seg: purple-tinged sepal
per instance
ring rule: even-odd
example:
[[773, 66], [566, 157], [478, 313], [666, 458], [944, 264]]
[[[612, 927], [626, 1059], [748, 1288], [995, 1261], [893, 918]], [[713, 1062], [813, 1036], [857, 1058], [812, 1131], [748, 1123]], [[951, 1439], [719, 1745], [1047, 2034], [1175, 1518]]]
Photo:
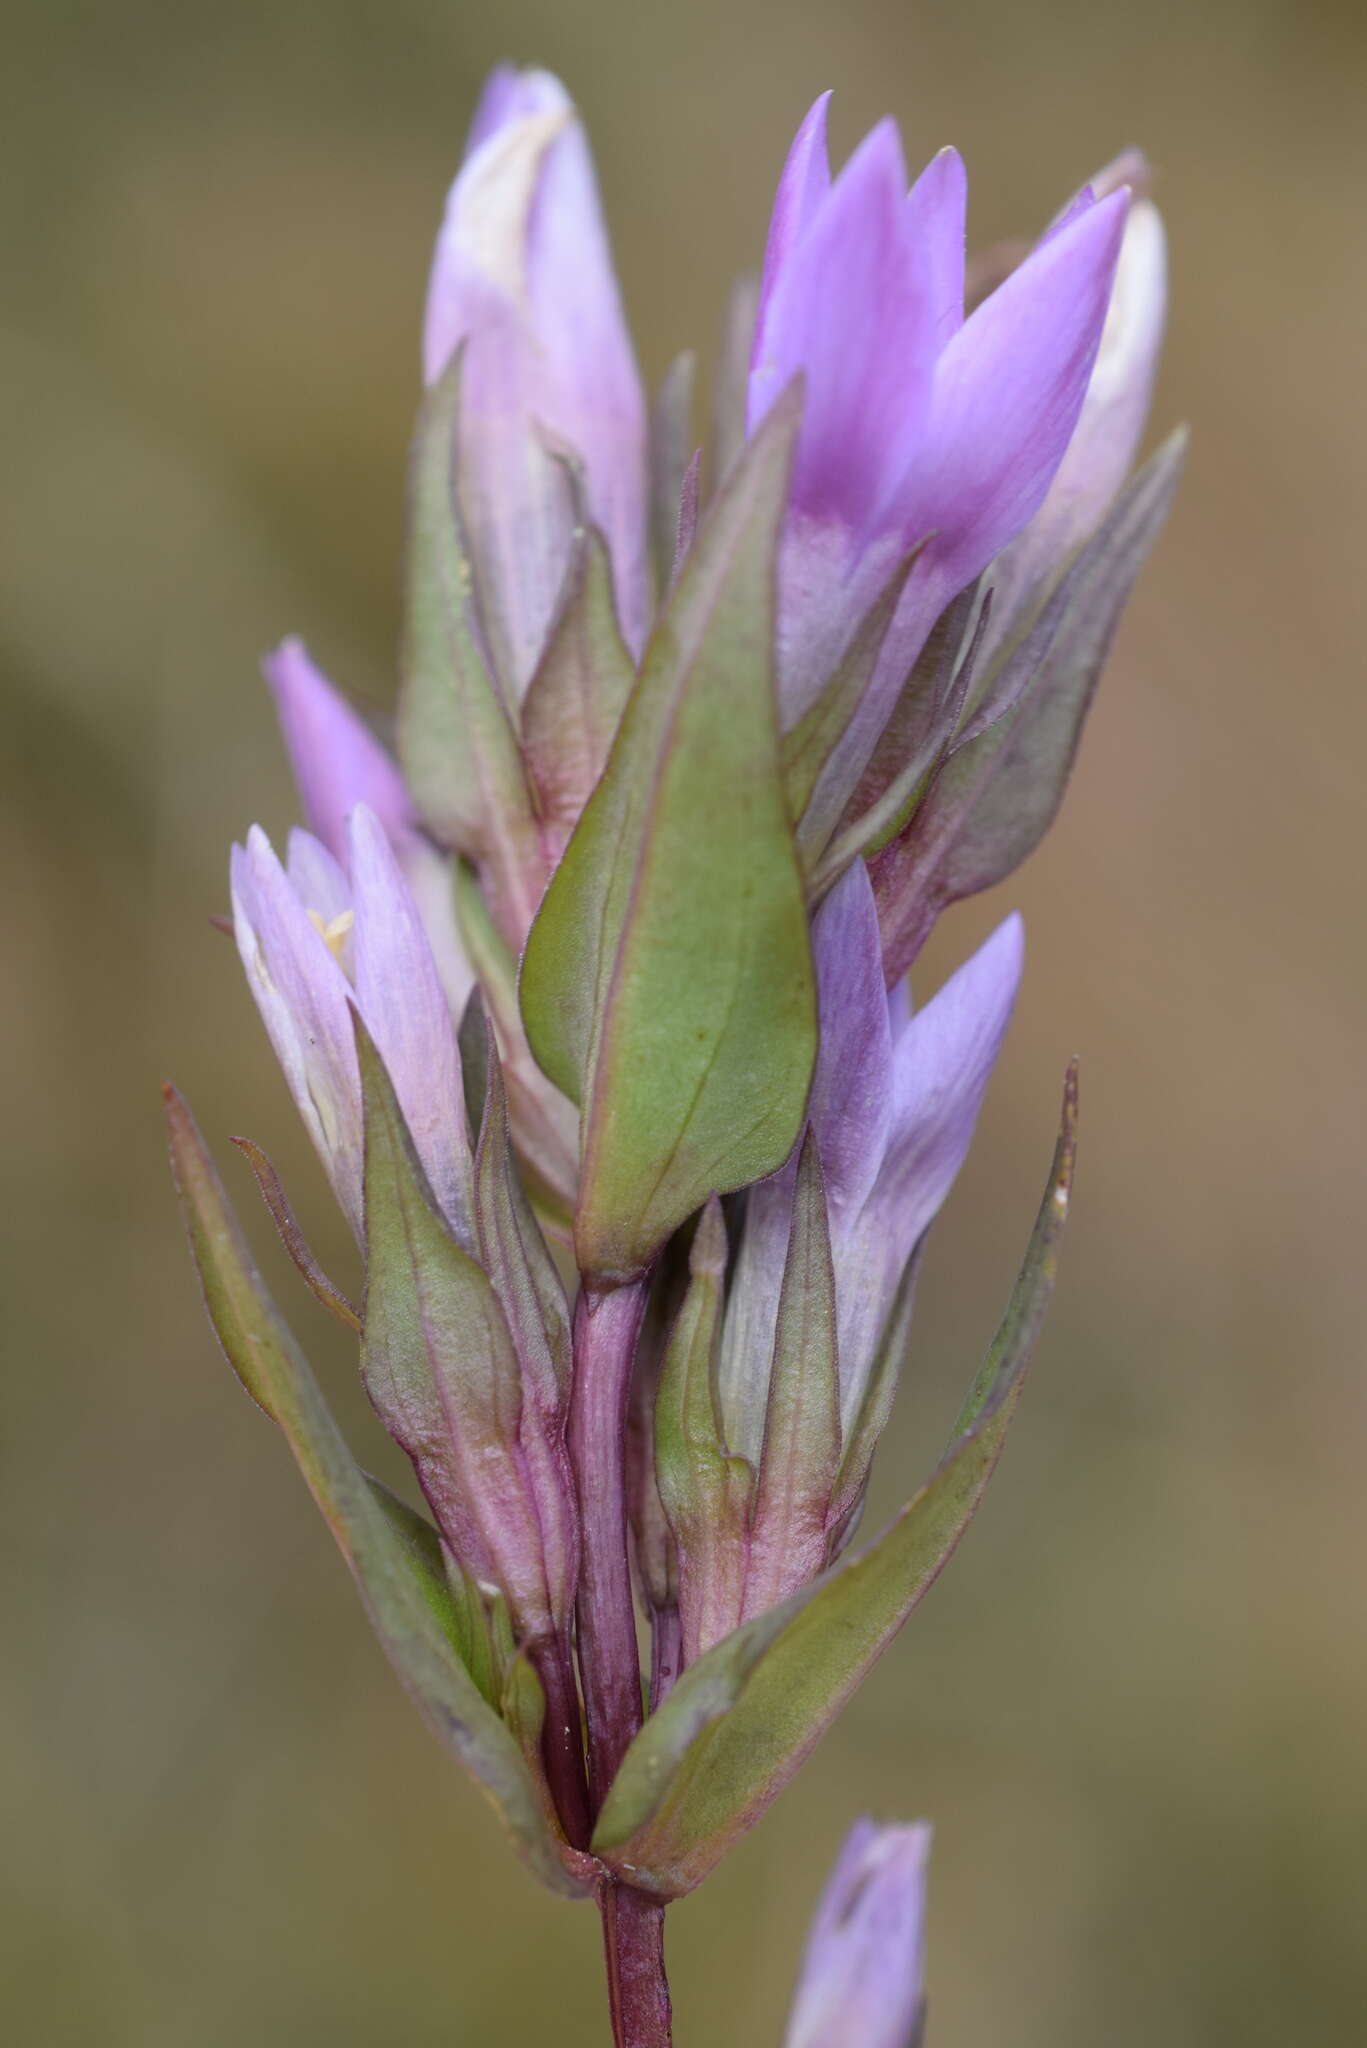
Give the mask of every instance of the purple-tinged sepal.
[[888, 983], [899, 980], [916, 957], [943, 907], [1002, 881], [1032, 852], [1057, 812], [1095, 690], [1132, 585], [1170, 508], [1185, 454], [1185, 434], [1174, 434], [1128, 485], [1068, 570], [1034, 624], [985, 681], [983, 695], [910, 822], [871, 862]]
[[409, 1457], [444, 1543], [466, 1577], [496, 1589], [506, 1603], [515, 1646], [525, 1654], [545, 1696], [545, 1769], [569, 1838], [582, 1845], [588, 1825], [568, 1639], [578, 1559], [578, 1522], [563, 1434], [568, 1374], [565, 1302], [533, 1218], [512, 1187], [503, 1098], [491, 1060], [476, 1191], [479, 1248], [489, 1270], [458, 1243], [435, 1200], [384, 1062], [359, 1016], [354, 1018], [365, 1109], [365, 1296], [361, 1367], [368, 1394], [387, 1430]]
[[862, 1818], [848, 1834], [811, 1924], [783, 2048], [920, 2048], [925, 2014], [924, 1967], [927, 1874], [932, 1832], [929, 1824], [883, 1825]]
[[[170, 1086], [164, 1089], [172, 1163], [190, 1241], [211, 1321], [228, 1361], [255, 1402], [280, 1429], [315, 1500], [336, 1539], [385, 1654], [428, 1724], [479, 1782], [533, 1873], [555, 1890], [578, 1896], [592, 1889], [594, 1866], [565, 1839], [541, 1772], [528, 1762], [524, 1739], [527, 1722], [536, 1718], [535, 1674], [505, 1658], [500, 1670], [490, 1644], [485, 1665], [478, 1646], [493, 1625], [484, 1599], [451, 1564], [434, 1527], [362, 1472], [341, 1434], [320, 1389], [256, 1270], [233, 1211], [186, 1103]], [[490, 1701], [501, 1696], [514, 1711], [508, 1719]]]

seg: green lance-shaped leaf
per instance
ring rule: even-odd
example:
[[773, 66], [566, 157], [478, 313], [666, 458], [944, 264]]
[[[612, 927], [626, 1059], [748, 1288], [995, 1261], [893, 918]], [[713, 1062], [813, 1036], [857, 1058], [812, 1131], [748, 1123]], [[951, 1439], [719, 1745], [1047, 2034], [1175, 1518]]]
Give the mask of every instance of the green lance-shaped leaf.
[[397, 750], [420, 816], [437, 838], [488, 868], [510, 918], [530, 918], [540, 881], [532, 804], [512, 717], [481, 645], [475, 580], [459, 516], [456, 471], [461, 398], [461, 352], [427, 395], [418, 421], [410, 464], [404, 624]]
[[367, 1277], [362, 1362], [364, 1384], [386, 1428], [410, 1457], [442, 1533], [462, 1564], [493, 1580], [506, 1596], [522, 1639], [550, 1637], [557, 1628], [549, 1604], [540, 1523], [518, 1451], [523, 1395], [518, 1357], [502, 1306], [486, 1273], [457, 1243], [431, 1195], [383, 1063], [361, 1021], [354, 1019], [365, 1116], [365, 1200]]
[[793, 1598], [742, 1627], [685, 1671], [671, 1695], [633, 1740], [601, 1813], [593, 1851], [634, 1885], [664, 1897], [681, 1896], [701, 1880], [781, 1790], [942, 1569], [976, 1508], [1000, 1452], [1052, 1287], [1071, 1183], [1075, 1149], [1076, 1080], [1070, 1070], [1054, 1164], [1023, 1269], [984, 1366], [970, 1389], [947, 1450], [934, 1476], [875, 1543], [845, 1559]]
[[561, 1841], [546, 1798], [510, 1731], [481, 1695], [459, 1652], [466, 1626], [443, 1581], [440, 1543], [429, 1524], [362, 1472], [348, 1448], [312, 1373], [257, 1272], [228, 1199], [186, 1103], [170, 1086], [165, 1091], [172, 1164], [206, 1305], [225, 1355], [248, 1393], [282, 1431], [318, 1507], [336, 1539], [384, 1651], [427, 1722], [477, 1779], [535, 1874], [556, 1890], [578, 1896], [590, 1887], [591, 1866]]
[[726, 1229], [720, 1202], [713, 1196], [702, 1212], [689, 1253], [689, 1283], [666, 1346], [654, 1415], [655, 1468], [660, 1498], [679, 1553], [680, 1605], [685, 1658], [695, 1658], [701, 1644], [725, 1634], [739, 1623], [744, 1590], [747, 1524], [754, 1476], [748, 1462], [727, 1452], [721, 1429], [717, 1399], [716, 1368], [727, 1253]]
[[819, 1574], [827, 1560], [828, 1513], [841, 1453], [840, 1399], [835, 1284], [823, 1176], [815, 1140], [809, 1128], [804, 1140], [794, 1184], [791, 1226], [778, 1303], [764, 1434], [752, 1522], [745, 1600], [747, 1616], [767, 1610], [795, 1586]]
[[942, 908], [1002, 881], [1033, 851], [1055, 816], [1074, 760], [1087, 713], [1130, 589], [1170, 507], [1185, 453], [1185, 433], [1174, 434], [1124, 490], [1066, 573], [1038, 620], [990, 680], [983, 706], [970, 718], [962, 744], [952, 751], [904, 833], [875, 858], [871, 866], [890, 983], [907, 969]]
[[798, 1133], [816, 1049], [814, 986], [802, 890], [781, 775], [773, 685], [774, 557], [786, 496], [799, 403], [796, 389], [775, 408], [701, 526], [649, 647], [609, 762], [545, 896], [524, 955], [520, 998], [530, 1046], [546, 1074], [584, 1108], [583, 1161], [575, 1237], [581, 1270], [600, 1280], [625, 1278], [643, 1270], [666, 1237], [708, 1197], [763, 1177], [782, 1163]]
[[542, 657], [528, 687], [522, 710], [523, 753], [536, 791], [542, 831], [552, 858], [558, 859], [606, 763], [620, 719], [635, 680], [635, 667], [617, 624], [610, 557], [600, 530], [588, 525], [576, 537], [564, 594]]

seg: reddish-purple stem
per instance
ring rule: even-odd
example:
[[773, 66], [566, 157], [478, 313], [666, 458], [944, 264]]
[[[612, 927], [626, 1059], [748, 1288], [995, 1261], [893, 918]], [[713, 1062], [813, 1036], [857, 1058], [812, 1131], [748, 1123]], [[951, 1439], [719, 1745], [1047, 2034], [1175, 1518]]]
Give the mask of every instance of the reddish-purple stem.
[[602, 1919], [614, 2048], [672, 2048], [671, 2003], [664, 1966], [663, 1945], [664, 1904], [643, 1894], [609, 1882], [600, 1891], [599, 1902]]

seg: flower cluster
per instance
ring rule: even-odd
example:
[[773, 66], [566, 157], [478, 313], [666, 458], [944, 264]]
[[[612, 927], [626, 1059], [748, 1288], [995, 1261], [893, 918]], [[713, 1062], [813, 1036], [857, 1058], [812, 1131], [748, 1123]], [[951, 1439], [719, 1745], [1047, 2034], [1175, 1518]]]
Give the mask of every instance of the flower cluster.
[[[280, 860], [258, 826], [232, 854], [232, 917], [250, 989], [365, 1265], [359, 1306], [319, 1272], [265, 1155], [248, 1148], [283, 1237], [316, 1295], [360, 1335], [363, 1380], [383, 1424], [411, 1458], [426, 1515], [363, 1479], [256, 1275], [184, 1105], [171, 1097], [172, 1146], [211, 1312], [233, 1364], [289, 1438], [401, 1676], [498, 1805], [535, 1868], [561, 1890], [599, 1892], [615, 1954], [618, 2039], [665, 2040], [668, 2011], [647, 1967], [662, 1902], [693, 1886], [776, 1793], [941, 1567], [989, 1476], [1048, 1293], [1071, 1173], [1075, 1088], [1022, 1278], [936, 1474], [887, 1532], [863, 1551], [851, 1543], [905, 1353], [921, 1248], [964, 1158], [1022, 972], [1023, 928], [1014, 915], [925, 1003], [913, 1008], [905, 977], [942, 910], [1012, 873], [1052, 820], [1120, 610], [1173, 494], [1181, 445], [1172, 441], [1132, 478], [1163, 326], [1163, 237], [1140, 157], [1121, 158], [1075, 196], [1029, 251], [965, 267], [965, 168], [947, 149], [910, 182], [894, 125], [881, 123], [832, 177], [823, 98], [801, 126], [780, 180], [758, 292], [737, 294], [709, 473], [691, 449], [691, 370], [683, 358], [648, 408], [619, 298], [583, 126], [554, 78], [500, 70], [484, 92], [438, 238], [422, 339], [425, 391], [413, 449], [396, 755], [294, 639], [266, 661], [305, 816]], [[851, 1886], [923, 1860], [921, 1836], [851, 1844]], [[794, 2018], [793, 2042], [825, 2039], [819, 2020]], [[651, 1631], [650, 1674], [638, 1663], [638, 1619]], [[839, 1911], [817, 1947], [846, 1943]]]

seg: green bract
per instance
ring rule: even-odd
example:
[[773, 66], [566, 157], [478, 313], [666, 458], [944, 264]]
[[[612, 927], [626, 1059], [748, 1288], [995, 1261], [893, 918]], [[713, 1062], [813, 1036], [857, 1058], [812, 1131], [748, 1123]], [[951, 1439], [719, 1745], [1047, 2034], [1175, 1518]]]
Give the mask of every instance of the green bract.
[[521, 976], [522, 1011], [531, 1048], [548, 1077], [583, 1107], [584, 1129], [576, 1246], [581, 1272], [594, 1281], [624, 1280], [644, 1270], [669, 1234], [712, 1194], [743, 1186], [779, 1167], [800, 1126], [816, 1048], [815, 998], [803, 894], [781, 771], [772, 677], [774, 560], [797, 422], [795, 392], [757, 435], [705, 520], [652, 638], [606, 769], [551, 882], [528, 941]]

